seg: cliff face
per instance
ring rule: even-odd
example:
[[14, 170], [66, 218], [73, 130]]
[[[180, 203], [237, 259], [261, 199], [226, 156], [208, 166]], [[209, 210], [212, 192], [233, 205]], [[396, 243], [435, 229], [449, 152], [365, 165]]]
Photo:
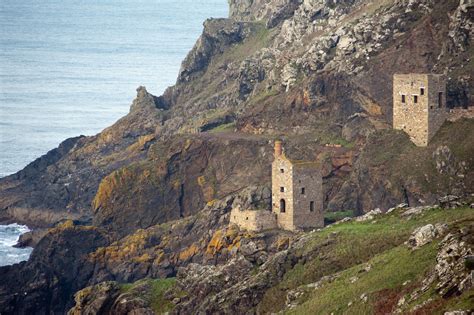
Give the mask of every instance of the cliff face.
[[[473, 119], [462, 119], [445, 125], [427, 148], [416, 148], [403, 133], [391, 131], [392, 100], [392, 75], [398, 72], [434, 72], [448, 74], [448, 105], [459, 107], [472, 106], [473, 74], [472, 21], [474, 6], [466, 1], [411, 0], [383, 1], [335, 0], [230, 0], [230, 19], [213, 19], [205, 22], [203, 33], [183, 63], [176, 84], [158, 98], [140, 87], [128, 115], [96, 136], [70, 139], [20, 172], [0, 180], [0, 220], [29, 223], [34, 226], [49, 227], [64, 219], [74, 219], [79, 226], [92, 225], [106, 232], [110, 239], [86, 259], [94, 266], [94, 272], [84, 274], [79, 286], [103, 280], [131, 281], [148, 276], [169, 276], [190, 262], [223, 263], [239, 251], [230, 252], [244, 235], [212, 236], [227, 225], [228, 202], [249, 186], [270, 187], [271, 141], [282, 137], [289, 156], [296, 159], [322, 160], [324, 168], [325, 210], [330, 211], [351, 210], [358, 214], [379, 207], [385, 210], [403, 201], [413, 205], [433, 203], [446, 194], [467, 195], [474, 192], [474, 174]], [[21, 270], [33, 270], [38, 266], [31, 262], [9, 268], [9, 283], [21, 275]], [[12, 310], [20, 306], [22, 298], [11, 300], [15, 291], [1, 291], [2, 301], [9, 301]], [[57, 302], [60, 308], [71, 302], [76, 287], [64, 290], [65, 299]], [[180, 233], [165, 237], [171, 221]], [[48, 268], [48, 273], [63, 272], [54, 261]], [[266, 239], [257, 248], [272, 248], [272, 238]], [[204, 255], [211, 243], [220, 249]], [[38, 245], [35, 261], [46, 250]], [[340, 148], [326, 147], [327, 143], [340, 144]], [[226, 247], [217, 240], [226, 239]], [[121, 247], [121, 241], [131, 246]]]

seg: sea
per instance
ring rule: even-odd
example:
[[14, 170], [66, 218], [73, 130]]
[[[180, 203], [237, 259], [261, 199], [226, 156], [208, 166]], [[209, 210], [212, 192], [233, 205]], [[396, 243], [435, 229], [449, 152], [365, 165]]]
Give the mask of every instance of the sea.
[[[93, 1], [75, 0], [0, 0], [0, 178], [16, 172], [38, 157], [57, 147], [60, 142], [67, 138], [80, 135], [94, 135], [126, 114], [136, 94], [136, 87], [143, 85], [154, 95], [159, 95], [169, 86], [175, 83], [181, 62], [192, 47], [201, 33], [203, 20], [210, 18], [228, 17], [228, 0], [97, 0]], [[27, 227], [14, 224], [0, 227], [0, 266], [15, 263], [28, 258], [30, 249], [20, 250], [11, 247], [21, 233], [27, 232]]]

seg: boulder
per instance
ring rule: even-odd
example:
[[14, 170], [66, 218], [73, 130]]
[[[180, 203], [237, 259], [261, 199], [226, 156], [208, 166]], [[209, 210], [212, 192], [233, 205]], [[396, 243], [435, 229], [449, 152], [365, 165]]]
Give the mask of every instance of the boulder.
[[408, 208], [408, 210], [407, 210], [400, 215], [403, 217], [409, 219], [414, 216], [419, 215], [423, 213], [428, 210], [437, 208], [439, 206], [420, 206], [418, 207]]
[[431, 242], [436, 238], [445, 235], [449, 227], [445, 224], [437, 224], [435, 225], [430, 224], [417, 228], [412, 234], [407, 243], [410, 248], [415, 249]]
[[382, 211], [378, 208], [373, 210], [372, 210], [368, 212], [364, 215], [356, 218], [355, 220], [358, 222], [369, 221], [374, 219], [376, 215], [378, 215], [382, 214]]

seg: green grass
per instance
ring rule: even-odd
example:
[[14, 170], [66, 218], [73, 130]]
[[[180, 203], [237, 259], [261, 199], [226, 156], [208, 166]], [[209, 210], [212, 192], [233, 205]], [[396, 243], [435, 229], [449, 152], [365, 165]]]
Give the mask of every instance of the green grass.
[[[121, 292], [130, 294], [145, 299], [150, 305], [153, 311], [158, 314], [163, 314], [168, 312], [173, 309], [174, 305], [171, 301], [165, 299], [164, 295], [166, 291], [173, 287], [176, 282], [176, 278], [169, 278], [165, 279], [148, 279], [140, 280], [134, 283], [121, 284]], [[146, 288], [144, 291], [144, 285]]]
[[228, 62], [242, 61], [249, 56], [259, 50], [265, 47], [268, 47], [271, 41], [273, 32], [266, 28], [265, 24], [260, 22], [255, 22], [251, 24], [251, 35], [247, 38], [241, 43], [235, 45], [226, 50], [223, 55], [217, 58], [215, 62], [219, 63], [223, 61]]
[[220, 125], [208, 131], [211, 133], [228, 132], [229, 132], [234, 130], [236, 125], [235, 122], [230, 122], [232, 123], [224, 124]]
[[151, 284], [152, 288], [150, 296], [150, 303], [153, 310], [157, 313], [165, 313], [171, 311], [173, 308], [173, 304], [169, 301], [164, 298], [164, 293], [169, 289], [174, 286], [176, 282], [176, 278], [170, 278], [166, 279], [151, 280]]
[[[422, 215], [409, 220], [401, 219], [398, 210], [389, 215], [384, 215], [377, 217], [373, 221], [363, 222], [349, 222], [331, 226], [321, 231], [310, 234], [310, 240], [296, 254], [303, 257], [311, 257], [303, 263], [299, 263], [286, 273], [283, 280], [278, 284], [267, 291], [258, 308], [261, 313], [277, 312], [284, 307], [287, 292], [300, 286], [316, 282], [322, 277], [336, 273], [370, 261], [380, 255], [390, 255], [383, 258], [388, 260], [393, 249], [405, 254], [402, 244], [406, 241], [415, 228], [431, 223], [446, 223], [452, 227], [458, 227], [464, 224], [471, 224], [474, 220], [474, 211], [468, 207], [450, 210], [438, 209], [428, 210]], [[387, 269], [390, 281], [391, 270]], [[391, 282], [387, 283], [387, 288], [391, 287]], [[347, 303], [344, 298], [341, 303]], [[398, 281], [393, 280], [396, 285]], [[342, 309], [342, 305], [337, 306]]]
[[256, 105], [263, 102], [269, 98], [272, 97], [279, 95], [280, 92], [278, 90], [274, 89], [269, 89], [271, 90], [266, 90], [259, 93], [250, 98], [248, 102], [249, 102], [249, 105]]
[[[309, 293], [310, 297], [306, 302], [300, 305], [295, 309], [289, 312], [289, 314], [321, 314], [325, 313], [344, 314], [370, 314], [374, 313], [374, 306], [382, 296], [380, 290], [401, 289], [404, 282], [408, 280], [415, 282], [421, 281], [425, 273], [435, 264], [436, 250], [437, 243], [432, 243], [412, 252], [405, 246], [399, 246], [388, 251], [369, 260], [372, 269], [367, 272], [361, 273], [363, 266], [359, 265], [344, 271], [338, 279], [331, 283], [326, 285], [319, 289]], [[368, 295], [368, 300], [365, 304], [360, 298], [362, 294]], [[353, 277], [359, 278], [354, 284], [349, 281]], [[352, 305], [348, 306], [351, 301]]]
[[[443, 306], [439, 311], [439, 314], [444, 314], [445, 311], [462, 310], [473, 310], [474, 308], [474, 288], [472, 288], [460, 296], [453, 298], [444, 305]], [[435, 312], [435, 314], [438, 314], [438, 312]]]
[[343, 219], [347, 217], [353, 217], [354, 215], [354, 211], [350, 210], [346, 210], [348, 211], [342, 211], [328, 212], [324, 214], [325, 223], [329, 224]]

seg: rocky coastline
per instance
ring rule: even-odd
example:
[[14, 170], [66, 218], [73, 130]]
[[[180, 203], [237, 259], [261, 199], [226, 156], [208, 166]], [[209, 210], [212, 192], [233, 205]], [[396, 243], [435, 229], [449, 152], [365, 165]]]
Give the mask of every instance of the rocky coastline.
[[[316, 311], [427, 314], [436, 311], [472, 311], [472, 269], [468, 259], [473, 255], [474, 150], [473, 89], [473, 3], [466, 0], [406, 0], [384, 1], [338, 0], [258, 0], [250, 1], [230, 0], [230, 18], [206, 20], [202, 34], [182, 64], [176, 84], [159, 97], [140, 87], [127, 115], [96, 136], [70, 138], [20, 171], [0, 180], [0, 222], [18, 222], [33, 227], [33, 231], [21, 237], [18, 245], [35, 247], [29, 261], [0, 268], [0, 314], [148, 314], [161, 313], [232, 314], [307, 313]], [[334, 223], [320, 230], [293, 233], [279, 230], [251, 233], [228, 224], [232, 208], [272, 207], [269, 193], [273, 140], [283, 139], [289, 159], [319, 161], [322, 169], [326, 223]], [[447, 104], [454, 112], [425, 149], [414, 146], [404, 132], [391, 129], [393, 73], [444, 73], [448, 78]], [[329, 304], [330, 292], [339, 292], [337, 303]]]

